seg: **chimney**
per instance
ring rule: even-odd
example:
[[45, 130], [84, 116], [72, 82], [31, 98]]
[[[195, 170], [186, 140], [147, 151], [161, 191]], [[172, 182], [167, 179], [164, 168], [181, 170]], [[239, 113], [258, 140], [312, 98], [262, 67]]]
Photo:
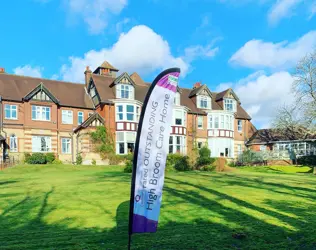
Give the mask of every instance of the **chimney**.
[[89, 67], [90, 66], [86, 66], [86, 69], [84, 73], [85, 75], [85, 87], [88, 88], [88, 86], [91, 76], [92, 72]]
[[193, 85], [193, 89], [195, 89], [201, 86], [201, 82], [197, 82]]
[[5, 73], [5, 68], [1, 68], [0, 66], [0, 74]]

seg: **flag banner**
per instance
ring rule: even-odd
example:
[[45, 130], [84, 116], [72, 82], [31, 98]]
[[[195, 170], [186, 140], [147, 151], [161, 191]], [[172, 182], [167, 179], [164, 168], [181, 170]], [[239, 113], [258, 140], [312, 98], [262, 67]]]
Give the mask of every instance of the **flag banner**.
[[177, 91], [178, 79], [180, 72], [180, 68], [173, 68], [164, 71], [158, 75], [150, 87], [143, 105], [138, 128], [134, 157], [132, 183], [131, 191], [129, 231], [130, 234], [138, 233], [157, 232], [158, 222], [162, 197], [162, 190], [164, 182], [164, 174], [169, 145], [169, 140], [173, 113], [174, 99]]

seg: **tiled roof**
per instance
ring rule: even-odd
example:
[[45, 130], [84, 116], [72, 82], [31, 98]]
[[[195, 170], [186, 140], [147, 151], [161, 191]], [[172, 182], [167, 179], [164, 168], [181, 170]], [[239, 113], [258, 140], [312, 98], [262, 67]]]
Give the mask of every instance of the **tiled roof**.
[[106, 61], [104, 61], [101, 65], [100, 67], [103, 68], [110, 69], [116, 71], [120, 71], [117, 69], [108, 62]]
[[62, 81], [52, 80], [47, 79], [22, 76], [7, 74], [0, 74], [0, 94], [3, 100], [21, 101], [25, 96], [42, 83], [57, 100], [58, 98], [60, 106], [65, 106], [85, 108], [93, 109], [93, 105], [90, 99], [87, 96], [83, 84], [66, 82]]
[[265, 144], [277, 141], [284, 141], [303, 140], [316, 139], [316, 134], [308, 133], [307, 134], [305, 130], [296, 131], [292, 131], [288, 129], [280, 130], [282, 129], [260, 129], [250, 138], [247, 144]]

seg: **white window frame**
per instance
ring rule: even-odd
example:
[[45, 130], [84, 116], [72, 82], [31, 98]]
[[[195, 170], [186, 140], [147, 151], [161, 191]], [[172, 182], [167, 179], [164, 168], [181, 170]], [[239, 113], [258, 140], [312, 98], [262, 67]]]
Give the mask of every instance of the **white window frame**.
[[126, 99], [134, 99], [134, 87], [132, 85], [126, 84], [117, 84], [116, 87], [116, 96], [117, 98]]
[[[126, 107], [126, 120], [129, 121], [135, 121], [136, 119], [136, 110], [135, 105], [129, 104], [128, 104], [124, 107]], [[128, 111], [128, 107], [132, 107], [133, 111]], [[128, 119], [128, 115], [131, 115], [132, 117], [132, 119]]]
[[[136, 122], [139, 120], [140, 114], [140, 106], [139, 106], [135, 104], [123, 103], [118, 103], [120, 104], [116, 104], [115, 110], [116, 114], [115, 117], [116, 117], [116, 121], [119, 122], [125, 121], [126, 122]], [[127, 112], [127, 106], [133, 106], [133, 112]], [[128, 120], [128, 118], [127, 114], [133, 114], [133, 120]], [[119, 107], [122, 107], [122, 110], [120, 111], [119, 112]], [[122, 118], [121, 120], [120, 118], [120, 113]]]
[[238, 132], [240, 132], [241, 134], [242, 130], [242, 126], [243, 128], [242, 124], [242, 120], [237, 120], [237, 128]]
[[[203, 95], [198, 95], [197, 98], [197, 107], [203, 109], [210, 109], [211, 107], [211, 98], [207, 96]], [[206, 107], [205, 105], [206, 103]]]
[[[4, 110], [5, 115], [5, 119], [16, 120], [18, 119], [18, 106], [16, 105], [9, 104], [5, 104], [4, 106], [5, 112]], [[16, 116], [17, 117], [13, 117], [13, 113], [15, 110]], [[8, 118], [7, 114], [7, 111], [9, 111], [10, 115]]]
[[224, 107], [226, 111], [235, 112], [236, 112], [236, 100], [235, 100], [231, 98], [225, 98], [224, 101]]
[[178, 92], [176, 92], [174, 102], [174, 104], [180, 106], [180, 93]]
[[11, 134], [13, 135], [10, 135], [10, 152], [18, 152], [18, 139], [15, 134]]
[[73, 124], [73, 111], [71, 110], [62, 110], [62, 124]]
[[[51, 108], [47, 106], [44, 106], [32, 105], [32, 120], [39, 121], [51, 121]], [[35, 112], [35, 119], [33, 116], [33, 112]], [[47, 119], [47, 112], [49, 115], [49, 119]]]
[[214, 127], [215, 129], [219, 129], [220, 122], [219, 119], [219, 115], [215, 115], [214, 118]]
[[[80, 111], [78, 111], [78, 125], [81, 125], [84, 121], [84, 112]], [[82, 122], [79, 121], [79, 119], [81, 116]]]
[[208, 127], [209, 129], [213, 129], [214, 125], [213, 127], [213, 115], [209, 115], [208, 118]]
[[203, 118], [205, 117], [201, 116], [198, 116], [198, 118], [197, 125], [198, 129], [203, 129], [203, 123], [204, 119]]
[[[51, 152], [52, 147], [51, 146], [51, 137], [49, 136], [32, 136], [32, 152]], [[44, 139], [46, 144], [46, 148], [45, 145], [42, 145], [42, 139]], [[39, 141], [40, 145], [35, 145], [37, 141], [38, 143]], [[41, 149], [45, 148], [44, 149], [44, 150]]]
[[[72, 150], [72, 142], [71, 138], [61, 138], [61, 148], [62, 154], [71, 154]], [[64, 150], [64, 145], [65, 147], [66, 150]]]
[[[135, 149], [136, 133], [137, 132], [127, 131], [117, 131], [116, 134], [116, 154], [120, 155], [124, 155], [129, 153], [128, 144], [133, 144], [134, 149]], [[120, 144], [124, 145], [123, 146], [124, 151], [122, 152], [120, 152]]]
[[[185, 136], [177, 135], [170, 135], [169, 140], [169, 153], [175, 153], [186, 154], [186, 138]], [[179, 141], [177, 140], [178, 138], [179, 140]]]

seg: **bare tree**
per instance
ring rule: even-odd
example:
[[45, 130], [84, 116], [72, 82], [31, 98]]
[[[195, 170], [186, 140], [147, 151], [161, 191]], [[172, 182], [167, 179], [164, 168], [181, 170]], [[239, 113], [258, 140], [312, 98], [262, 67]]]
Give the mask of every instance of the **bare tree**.
[[316, 133], [316, 50], [312, 53], [307, 55], [299, 61], [297, 65], [295, 74], [293, 75], [294, 79], [292, 90], [296, 98], [294, 105], [285, 105], [279, 108], [276, 116], [273, 122], [273, 127], [284, 131], [287, 133], [300, 134], [304, 137], [308, 133]]

